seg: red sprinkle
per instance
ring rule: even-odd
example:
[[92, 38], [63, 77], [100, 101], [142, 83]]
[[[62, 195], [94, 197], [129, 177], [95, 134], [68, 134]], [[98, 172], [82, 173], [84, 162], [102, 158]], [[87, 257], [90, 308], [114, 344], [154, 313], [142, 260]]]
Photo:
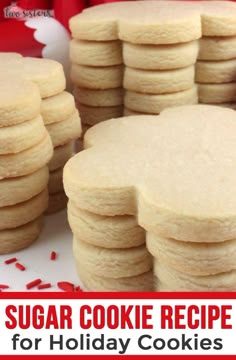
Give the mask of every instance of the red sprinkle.
[[0, 290], [8, 289], [10, 287], [8, 285], [0, 284]]
[[42, 280], [40, 279], [36, 279], [31, 282], [27, 284], [26, 283], [26, 287], [28, 290], [39, 285], [40, 283], [41, 285]]
[[56, 261], [56, 252], [54, 251], [52, 251], [50, 256], [50, 260], [54, 261], [55, 259]]
[[57, 284], [58, 288], [64, 291], [69, 292], [74, 292], [74, 284], [67, 282], [58, 282]]
[[5, 262], [4, 263], [8, 265], [9, 264], [13, 263], [17, 261], [17, 258], [12, 258], [5, 260]]
[[21, 264], [19, 263], [17, 263], [15, 264], [16, 268], [17, 268], [21, 271], [25, 271], [26, 268]]
[[38, 290], [40, 290], [50, 288], [51, 288], [51, 283], [47, 283], [43, 284], [38, 285], [38, 288], [37, 286]]
[[75, 287], [74, 291], [77, 292], [83, 292], [82, 288], [80, 286], [76, 286], [78, 287]]

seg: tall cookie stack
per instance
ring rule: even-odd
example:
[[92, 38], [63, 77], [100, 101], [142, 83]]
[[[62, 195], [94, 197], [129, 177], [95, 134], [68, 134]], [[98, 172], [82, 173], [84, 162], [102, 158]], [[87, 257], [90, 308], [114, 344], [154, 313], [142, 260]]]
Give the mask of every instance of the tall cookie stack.
[[37, 86], [28, 81], [7, 76], [1, 77], [0, 92], [0, 254], [3, 254], [20, 250], [30, 245], [39, 235], [42, 225], [42, 216], [48, 205], [48, 194], [47, 187], [49, 174], [47, 165], [53, 154], [53, 147], [49, 136], [45, 128], [42, 117], [40, 115], [40, 106], [41, 100], [39, 91]]
[[70, 58], [72, 63], [71, 72], [71, 79], [75, 86], [74, 90], [74, 94], [77, 106], [79, 110], [84, 130], [100, 122], [110, 118], [114, 118], [122, 116], [123, 112], [123, 91], [122, 86], [123, 74], [122, 45], [119, 40], [111, 38], [106, 32], [98, 34], [98, 38], [91, 37], [89, 33], [79, 34], [73, 33], [74, 38], [70, 44]]
[[[111, 250], [111, 254], [98, 246], [105, 243], [105, 237], [109, 245], [114, 244], [107, 234], [116, 227], [113, 225], [117, 218], [136, 215], [137, 222], [146, 232], [146, 245], [154, 260], [154, 273], [156, 277], [156, 290], [185, 291], [236, 291], [236, 254], [235, 250], [236, 228], [236, 202], [235, 189], [236, 173], [235, 169], [236, 155], [236, 114], [233, 110], [221, 107], [204, 105], [194, 105], [167, 109], [158, 116], [135, 116], [109, 120], [94, 127], [86, 133], [84, 144], [86, 149], [69, 160], [64, 169], [64, 187], [72, 205], [78, 207], [74, 214], [74, 208], [69, 207], [70, 224], [75, 235], [74, 250], [78, 265], [83, 271], [78, 271], [84, 284], [91, 284], [92, 290], [96, 289], [96, 282], [89, 283], [91, 268], [99, 276], [103, 270], [110, 278], [118, 268], [122, 269], [122, 262], [117, 260], [117, 251]], [[129, 249], [123, 249], [123, 257], [129, 266], [129, 273], [136, 268], [136, 261], [140, 261], [138, 268], [143, 269], [143, 262], [136, 257], [138, 248], [133, 248], [131, 256]], [[82, 240], [93, 241], [96, 232], [96, 246], [82, 244]], [[110, 271], [105, 263], [110, 256]], [[104, 226], [105, 221], [109, 221], [110, 226]], [[100, 215], [91, 217], [92, 212]], [[83, 238], [79, 238], [79, 228]]]
[[138, 225], [134, 216], [125, 215], [117, 216], [112, 212], [108, 216], [90, 212], [80, 208], [80, 201], [73, 197], [69, 199], [68, 212], [68, 218], [74, 236], [73, 245], [73, 249], [76, 260], [78, 274], [88, 290], [103, 291], [153, 291], [152, 261], [145, 245], [145, 231]]
[[[78, 111], [76, 110], [74, 100], [71, 94], [65, 92], [65, 78], [62, 65], [56, 61], [45, 59], [24, 58], [23, 62], [26, 76], [36, 83], [39, 87], [42, 100], [41, 113], [48, 132], [51, 138], [54, 149], [54, 155], [49, 165], [50, 174], [49, 181], [49, 206], [47, 212], [48, 214], [53, 213], [65, 208], [67, 201], [62, 182], [62, 174], [64, 163], [73, 155], [74, 140], [78, 138], [81, 134], [81, 126]], [[62, 154], [63, 159], [59, 156]]]
[[236, 54], [235, 50], [236, 40], [236, 27], [235, 4], [228, 2], [212, 2], [203, 4], [203, 14], [202, 18], [203, 28], [203, 36], [200, 40], [200, 49], [196, 66], [196, 82], [198, 83], [199, 93], [199, 103], [214, 104], [231, 108], [235, 108], [236, 94]]
[[[123, 86], [126, 91], [124, 100], [125, 108], [124, 115], [131, 115], [137, 113], [159, 114], [164, 108], [175, 106], [189, 104], [196, 104], [198, 101], [197, 90], [195, 84], [195, 64], [197, 57], [199, 44], [197, 40], [200, 36], [198, 25], [193, 23], [187, 34], [183, 30], [190, 19], [184, 11], [179, 18], [178, 15], [178, 7], [174, 15], [163, 5], [164, 15], [159, 20], [163, 22], [159, 33], [157, 27], [153, 27], [153, 34], [150, 29], [146, 30], [147, 24], [143, 17], [150, 19], [150, 28], [152, 23], [152, 13], [159, 11], [155, 3], [150, 3], [148, 7], [144, 5], [142, 11], [136, 11], [134, 16], [129, 22], [128, 18], [121, 19], [119, 36], [123, 41], [123, 58], [125, 66], [124, 75]], [[175, 31], [173, 31], [172, 24], [177, 15], [179, 22]], [[191, 17], [194, 21], [195, 14]]]
[[20, 76], [33, 82], [38, 86], [42, 100], [41, 107], [41, 113], [48, 132], [52, 140], [54, 150], [54, 154], [49, 166], [50, 173], [49, 186], [49, 207], [46, 213], [52, 213], [65, 208], [67, 201], [63, 188], [62, 179], [62, 170], [67, 160], [71, 157], [74, 152], [74, 140], [78, 138], [81, 134], [81, 128], [80, 119], [74, 101], [73, 96], [65, 91], [65, 78], [62, 65], [54, 60], [30, 58], [25, 57], [20, 60], [15, 62], [13, 67], [5, 65], [5, 71], [16, 76]]

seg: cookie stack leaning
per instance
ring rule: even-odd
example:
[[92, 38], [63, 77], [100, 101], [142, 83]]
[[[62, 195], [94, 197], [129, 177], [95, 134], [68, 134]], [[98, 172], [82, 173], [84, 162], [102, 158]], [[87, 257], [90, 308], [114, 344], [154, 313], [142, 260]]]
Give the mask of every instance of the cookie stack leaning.
[[[236, 109], [236, 37], [236, 27], [231, 25], [234, 18], [234, 12], [229, 8], [235, 4], [227, 2], [222, 9], [222, 15], [225, 9], [224, 20], [220, 26], [209, 27], [209, 26], [203, 28], [203, 36], [200, 40], [200, 46], [198, 58], [196, 65], [196, 82], [198, 83], [199, 95], [199, 103], [212, 104]], [[207, 10], [208, 7], [217, 10], [217, 6], [221, 5], [214, 3], [205, 5]]]
[[37, 86], [31, 82], [25, 80], [7, 76], [1, 77], [0, 88], [0, 254], [4, 254], [17, 251], [27, 247], [38, 238], [42, 225], [42, 217], [48, 205], [48, 192], [47, 188], [49, 175], [47, 165], [51, 159], [53, 154], [53, 149], [51, 140], [45, 127], [40, 112], [41, 97]]
[[[122, 43], [118, 39], [114, 39], [107, 31], [97, 34], [86, 33], [77, 35], [77, 31], [72, 31], [73, 38], [70, 43], [71, 77], [74, 87], [74, 94], [81, 118], [84, 132], [90, 127], [102, 121], [112, 118], [116, 118], [122, 116], [123, 112], [123, 91], [122, 87], [123, 75]], [[70, 23], [71, 29], [77, 29], [77, 19], [73, 18]]]
[[68, 217], [70, 226], [74, 235], [73, 244], [73, 250], [76, 261], [78, 275], [88, 290], [97, 291], [152, 291], [153, 287], [152, 262], [151, 257], [146, 248], [145, 243], [145, 232], [138, 224], [134, 216], [127, 215], [117, 216], [112, 216], [97, 214], [80, 208], [80, 202], [75, 198], [70, 198], [68, 205]]

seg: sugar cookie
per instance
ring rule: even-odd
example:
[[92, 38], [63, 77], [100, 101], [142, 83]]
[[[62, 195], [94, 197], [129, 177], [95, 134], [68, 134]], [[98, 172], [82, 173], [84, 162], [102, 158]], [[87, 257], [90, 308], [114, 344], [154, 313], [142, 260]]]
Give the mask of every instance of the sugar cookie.
[[139, 246], [145, 243], [145, 232], [137, 223], [136, 219], [132, 216], [127, 215], [110, 217], [102, 216], [77, 208], [72, 200], [68, 204], [68, 219], [73, 232], [76, 238], [84, 241], [92, 245], [108, 248], [129, 248]]
[[18, 153], [27, 149], [35, 145], [41, 141], [46, 135], [46, 131], [41, 115], [31, 120], [14, 125], [6, 127], [0, 128], [0, 155]]
[[154, 70], [143, 70], [127, 67], [126, 67], [124, 72], [123, 87], [128, 90], [142, 93], [157, 94], [164, 94], [180, 92], [192, 88], [194, 85], [195, 69], [193, 65], [189, 67], [175, 70], [160, 70], [162, 71]]
[[196, 82], [201, 83], [213, 84], [222, 83], [228, 83], [235, 82], [236, 80], [236, 59], [232, 59], [234, 60], [220, 61], [198, 61], [196, 64]]
[[236, 82], [232, 83], [220, 84], [198, 84], [198, 90], [199, 100], [201, 103], [220, 104], [226, 102], [235, 102], [236, 100]]
[[126, 42], [123, 42], [123, 54], [124, 64], [129, 67], [147, 70], [169, 70], [187, 67], [195, 64], [198, 54], [199, 49], [199, 45], [198, 41], [191, 41], [191, 42], [175, 44], [171, 45], [152, 45], [134, 44]]
[[82, 123], [91, 126], [106, 120], [113, 118], [117, 118], [122, 116], [123, 114], [123, 108], [122, 106], [102, 107], [92, 107], [77, 103], [77, 107], [79, 111], [81, 118]]
[[149, 233], [147, 233], [147, 248], [152, 255], [159, 260], [171, 267], [175, 269], [190, 275], [201, 276], [212, 275], [233, 270], [236, 270], [236, 240], [232, 240], [214, 243], [205, 243], [183, 242], [169, 239]]
[[46, 188], [39, 194], [27, 201], [14, 205], [0, 208], [0, 230], [16, 228], [20, 226], [28, 223], [37, 218], [46, 210], [48, 203], [48, 192]]
[[21, 152], [14, 154], [0, 155], [0, 179], [16, 177], [25, 175], [30, 174], [46, 165], [52, 157], [53, 153], [53, 149], [50, 137], [46, 131], [46, 134], [42, 141], [34, 146]]
[[213, 242], [236, 239], [236, 200], [235, 194], [236, 173], [235, 169], [236, 155], [236, 114], [234, 110], [221, 107], [205, 105], [194, 105], [165, 110], [160, 116], [136, 116], [110, 120], [99, 124], [92, 128], [86, 133], [84, 142], [85, 150], [77, 154], [66, 163], [63, 175], [64, 187], [68, 197], [74, 201], [78, 207], [102, 215], [136, 215], [139, 223], [144, 229], [159, 235], [180, 240], [196, 242]]
[[75, 150], [75, 145], [74, 141], [71, 141], [66, 144], [55, 148], [54, 147], [54, 151], [53, 156], [48, 166], [50, 171], [54, 171], [64, 166], [71, 156], [74, 154]]
[[154, 94], [143, 94], [131, 91], [126, 91], [125, 94], [124, 101], [125, 107], [138, 112], [142, 112], [152, 114], [158, 114], [165, 109], [165, 108], [191, 104], [198, 104], [198, 99], [197, 90], [196, 86], [194, 86], [187, 90], [179, 92], [172, 94], [162, 94], [158, 95]]
[[49, 176], [48, 168], [45, 166], [38, 170], [37, 170], [31, 174], [19, 177], [1, 180], [0, 183], [1, 192], [0, 193], [0, 207], [8, 206], [16, 204], [22, 202], [26, 201], [35, 196], [41, 192], [47, 187]]
[[83, 65], [92, 66], [109, 66], [121, 64], [123, 63], [122, 54], [122, 44], [119, 40], [113, 41], [104, 41], [106, 42], [75, 40], [70, 41], [70, 58], [71, 62]]
[[73, 82], [76, 86], [91, 89], [103, 89], [118, 88], [122, 86], [123, 74], [123, 65], [119, 65], [106, 67], [92, 67], [81, 65], [76, 64], [72, 64], [71, 71], [71, 78]]
[[51, 124], [46, 125], [46, 127], [50, 136], [51, 137], [53, 146], [55, 147], [66, 144], [72, 140], [79, 138], [81, 134], [81, 124], [79, 114], [77, 110], [76, 110], [72, 116], [67, 119], [63, 121]]
[[152, 268], [152, 260], [150, 255], [147, 250], [145, 245], [140, 246], [138, 247], [122, 249], [108, 249], [91, 245], [74, 237], [73, 244], [73, 251], [79, 266], [85, 270], [95, 274], [98, 276], [116, 278], [128, 277], [138, 275], [148, 271]]
[[213, 61], [222, 60], [227, 60], [236, 58], [236, 36], [232, 36], [228, 37], [202, 37], [199, 41], [199, 50], [198, 59], [203, 60], [209, 60]]
[[25, 121], [30, 120], [38, 116], [40, 112], [40, 106], [41, 100], [39, 91], [36, 85], [28, 81], [4, 77], [1, 76], [0, 99], [0, 127], [6, 126], [10, 126], [16, 124], [21, 123]]
[[154, 267], [154, 273], [157, 277], [160, 283], [159, 287], [157, 282], [157, 290], [162, 291], [199, 291], [204, 292], [231, 291], [236, 291], [236, 272], [235, 270], [228, 272], [210, 276], [192, 276], [188, 274], [183, 273], [172, 268], [161, 262], [155, 262]]
[[42, 100], [41, 107], [41, 114], [43, 118], [45, 124], [51, 124], [57, 122], [59, 122], [65, 120], [71, 116], [75, 111], [75, 102], [73, 96], [69, 93], [65, 91], [64, 91], [59, 94]]
[[22, 250], [32, 244], [38, 237], [42, 228], [42, 217], [40, 216], [31, 222], [19, 227], [13, 229], [5, 230], [0, 230], [0, 254], [5, 254]]
[[153, 291], [153, 275], [151, 270], [142, 274], [130, 277], [118, 278], [113, 279], [111, 278], [98, 276], [95, 274], [83, 269], [83, 267], [77, 265], [77, 270], [79, 277], [89, 291], [99, 291], [122, 292], [146, 292]]
[[76, 101], [80, 103], [81, 104], [86, 105], [92, 107], [105, 107], [118, 106], [123, 104], [123, 88], [119, 88], [102, 90], [84, 89], [86, 88], [75, 87], [74, 90], [74, 94]]

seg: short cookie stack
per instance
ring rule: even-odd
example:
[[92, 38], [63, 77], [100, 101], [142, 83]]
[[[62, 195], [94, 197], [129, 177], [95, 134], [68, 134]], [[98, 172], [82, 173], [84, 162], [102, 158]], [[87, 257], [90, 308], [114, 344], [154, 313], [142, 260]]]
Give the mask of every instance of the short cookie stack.
[[222, 2], [203, 2], [203, 7], [204, 13], [202, 17], [203, 31], [203, 36], [199, 42], [200, 46], [197, 65], [196, 63], [196, 74], [195, 79], [198, 84], [199, 94], [199, 103], [214, 104], [231, 108], [235, 108], [236, 94], [236, 53], [235, 49], [236, 41], [236, 25], [235, 4], [227, 1]]
[[199, 91], [199, 102], [203, 103], [214, 104], [221, 106], [224, 106], [236, 109], [236, 49], [235, 51], [236, 43], [236, 33], [232, 33], [233, 36], [203, 37], [200, 41], [200, 51], [198, 57], [198, 61], [196, 65], [196, 81], [200, 84], [198, 85]]
[[[74, 251], [81, 279], [91, 290], [96, 290], [100, 283], [97, 278], [104, 276], [114, 278], [118, 271], [123, 274], [123, 268], [129, 275], [134, 271], [143, 271], [144, 261], [137, 257], [138, 253], [144, 255], [143, 245], [131, 248], [126, 248], [121, 251], [103, 249], [114, 244], [109, 234], [115, 232], [115, 228], [118, 224], [116, 219], [123, 219], [118, 226], [124, 226], [124, 219], [135, 215], [138, 223], [146, 232], [146, 245], [153, 258], [156, 281], [155, 290], [160, 291], [236, 291], [236, 193], [235, 189], [236, 175], [235, 165], [236, 159], [236, 114], [233, 110], [217, 106], [201, 105], [193, 105], [164, 110], [159, 116], [132, 116], [109, 120], [99, 124], [88, 131], [84, 139], [85, 149], [69, 160], [64, 169], [64, 182], [65, 190], [70, 200], [69, 211], [70, 224], [75, 236], [74, 243]], [[117, 282], [113, 279], [113, 287], [119, 289]], [[91, 275], [91, 268], [96, 276], [96, 282]], [[104, 282], [104, 288], [109, 290], [108, 284]], [[121, 260], [125, 259], [125, 268]], [[123, 236], [119, 241], [123, 244]], [[128, 247], [129, 241], [125, 240]]]
[[76, 259], [78, 275], [88, 290], [103, 291], [152, 291], [153, 287], [152, 262], [150, 255], [147, 250], [145, 244], [145, 232], [137, 223], [135, 217], [127, 215], [117, 216], [110, 216], [97, 214], [81, 209], [79, 200], [72, 198], [69, 199], [68, 212], [68, 217], [71, 228], [74, 235], [73, 246], [74, 255]]
[[89, 36], [77, 37], [75, 33], [74, 38], [70, 44], [70, 58], [72, 62], [71, 73], [71, 79], [75, 86], [74, 90], [74, 94], [81, 118], [84, 132], [90, 127], [100, 122], [110, 118], [114, 118], [122, 116], [123, 112], [123, 91], [122, 86], [123, 74], [122, 45], [119, 40], [112, 40], [103, 33], [98, 41], [89, 41]]
[[39, 91], [37, 86], [31, 82], [20, 79], [19, 81], [13, 77], [1, 77], [0, 92], [0, 254], [3, 254], [20, 250], [30, 245], [39, 235], [42, 225], [42, 216], [48, 205], [48, 194], [47, 187], [49, 174], [47, 165], [53, 154], [53, 147], [49, 136], [45, 128], [40, 112], [40, 106], [41, 100]]
[[62, 65], [55, 61], [47, 59], [28, 58], [26, 57], [14, 62], [14, 66], [5, 65], [4, 69], [9, 73], [16, 76], [20, 76], [33, 82], [38, 86], [42, 100], [41, 107], [41, 113], [48, 132], [52, 140], [54, 151], [54, 155], [49, 165], [50, 174], [49, 187], [49, 207], [46, 213], [53, 213], [64, 208], [67, 203], [67, 199], [63, 189], [62, 178], [62, 170], [67, 160], [71, 157], [74, 152], [74, 140], [78, 138], [81, 134], [81, 128], [80, 119], [72, 95], [64, 91], [65, 87], [65, 78]]
[[[126, 91], [124, 101], [125, 106], [124, 115], [132, 115], [140, 113], [159, 114], [164, 108], [175, 106], [189, 104], [194, 104], [198, 102], [197, 90], [194, 82], [195, 72], [195, 64], [197, 57], [199, 44], [197, 40], [196, 33], [190, 34], [188, 42], [184, 42], [185, 33], [182, 38], [178, 36], [178, 44], [175, 37], [169, 36], [164, 39], [156, 36], [146, 38], [138, 37], [135, 31], [130, 31], [129, 26], [125, 23], [120, 22], [124, 30], [122, 33], [123, 45], [123, 55], [125, 67], [124, 74], [123, 86]], [[141, 31], [143, 24], [142, 19], [136, 19]]]

